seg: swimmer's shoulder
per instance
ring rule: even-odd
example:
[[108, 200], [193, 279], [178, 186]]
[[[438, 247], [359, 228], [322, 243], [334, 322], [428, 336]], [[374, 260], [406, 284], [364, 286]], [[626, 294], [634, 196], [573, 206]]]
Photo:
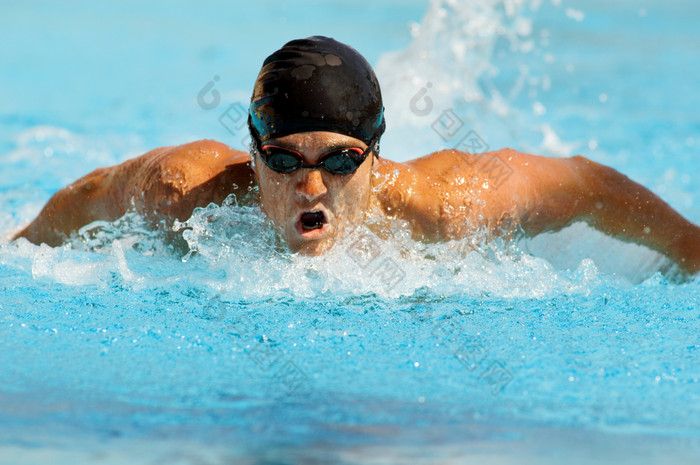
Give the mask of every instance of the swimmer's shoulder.
[[403, 162], [397, 162], [384, 158], [379, 159], [375, 167], [375, 173], [383, 178], [395, 178], [401, 180], [404, 185], [429, 181], [434, 183], [441, 180], [449, 182], [452, 176], [464, 176], [471, 173], [479, 155], [471, 154], [452, 149], [447, 149], [434, 152], [424, 156]]
[[220, 204], [229, 194], [234, 194], [245, 203], [253, 190], [254, 178], [248, 154], [212, 140], [203, 140], [177, 146], [158, 148], [114, 166], [96, 169], [54, 194], [34, 221], [13, 237], [24, 237], [37, 244], [44, 243], [54, 246], [59, 245], [73, 232], [85, 225], [97, 220], [113, 221], [132, 209], [148, 218], [158, 221], [178, 219], [183, 221], [190, 217], [195, 207], [204, 207], [211, 203]]
[[[502, 183], [503, 176], [515, 175], [516, 167], [534, 162], [532, 156], [508, 149], [478, 154], [471, 154], [452, 149], [438, 151], [406, 162], [396, 162], [382, 158], [377, 162], [373, 182], [375, 195], [382, 210], [389, 216], [406, 220], [410, 223], [416, 237], [432, 239], [448, 239], [462, 235], [464, 231], [460, 229], [468, 220], [478, 227], [472, 216], [478, 217], [487, 213], [500, 217], [511, 206], [513, 197], [522, 186], [522, 182], [510, 183], [507, 187], [495, 186], [496, 181]], [[477, 200], [486, 200], [491, 210], [484, 212], [482, 206], [477, 212], [472, 204]], [[497, 161], [503, 162], [503, 166], [490, 166]], [[498, 189], [483, 188], [487, 185], [502, 188]]]
[[124, 163], [119, 170], [125, 184], [130, 185], [131, 191], [125, 196], [136, 205], [137, 209], [146, 212], [156, 211], [172, 217], [186, 219], [194, 208], [212, 203], [220, 203], [231, 193], [242, 195], [255, 185], [254, 176], [248, 153], [230, 148], [225, 144], [211, 140], [200, 140], [176, 146], [159, 148]]
[[142, 161], [147, 165], [156, 165], [161, 169], [171, 169], [175, 172], [186, 173], [193, 178], [193, 182], [206, 180], [217, 174], [227, 170], [236, 169], [243, 171], [250, 170], [250, 157], [248, 153], [230, 148], [225, 144], [212, 140], [200, 140], [176, 146], [165, 147], [152, 151], [139, 158], [146, 158]]
[[397, 162], [384, 158], [378, 160], [374, 169], [373, 192], [381, 209], [387, 216], [402, 219], [409, 222], [416, 238], [438, 238], [446, 236], [445, 230], [447, 226], [444, 216], [449, 199], [457, 198], [450, 193], [455, 189], [464, 190], [464, 179], [471, 180], [474, 162], [472, 155], [454, 150], [443, 150], [404, 162]]
[[440, 183], [452, 184], [460, 179], [469, 178], [481, 180], [498, 180], [505, 176], [527, 175], [531, 177], [540, 177], [548, 171], [557, 171], [569, 164], [583, 165], [592, 163], [583, 157], [576, 156], [569, 159], [551, 158], [517, 151], [511, 148], [503, 148], [498, 150], [475, 154], [452, 149], [440, 150], [421, 157], [400, 163], [382, 159], [375, 170], [382, 175], [388, 175], [392, 174], [402, 177], [412, 177], [420, 181], [426, 181], [433, 185]]

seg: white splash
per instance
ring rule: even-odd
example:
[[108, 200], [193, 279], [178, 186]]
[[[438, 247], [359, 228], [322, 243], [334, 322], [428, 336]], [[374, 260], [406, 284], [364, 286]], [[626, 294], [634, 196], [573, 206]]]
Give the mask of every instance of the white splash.
[[531, 138], [522, 135], [539, 132], [530, 115], [512, 103], [524, 95], [531, 100], [530, 109], [536, 103], [536, 94], [550, 90], [551, 80], [547, 74], [534, 68], [532, 62], [541, 63], [542, 70], [556, 60], [552, 53], [545, 53], [547, 32], [538, 29], [533, 18], [542, 3], [538, 0], [492, 0], [476, 1], [432, 0], [426, 14], [420, 23], [412, 26], [413, 41], [405, 50], [384, 54], [375, 67], [381, 83], [385, 102], [388, 129], [383, 139], [386, 156], [403, 161], [445, 148], [458, 148], [462, 134], [474, 130], [494, 149], [509, 146], [528, 151], [542, 148]]

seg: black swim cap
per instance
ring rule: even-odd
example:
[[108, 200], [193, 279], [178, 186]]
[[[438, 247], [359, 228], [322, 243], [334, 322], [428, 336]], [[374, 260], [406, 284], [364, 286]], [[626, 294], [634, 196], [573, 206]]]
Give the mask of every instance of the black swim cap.
[[359, 139], [369, 145], [372, 141], [376, 142], [385, 130], [381, 92], [378, 81], [369, 63], [354, 49], [333, 39], [321, 36], [315, 36], [304, 39], [290, 41], [266, 59], [256, 81], [251, 101], [248, 122], [253, 140], [261, 141], [296, 133], [312, 131], [326, 131], [339, 133]]

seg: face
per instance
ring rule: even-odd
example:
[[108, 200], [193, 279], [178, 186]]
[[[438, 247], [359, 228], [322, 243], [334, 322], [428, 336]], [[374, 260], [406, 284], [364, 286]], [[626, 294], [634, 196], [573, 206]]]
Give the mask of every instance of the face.
[[[332, 174], [322, 168], [300, 168], [288, 174], [273, 171], [256, 155], [255, 168], [261, 199], [262, 209], [274, 223], [292, 251], [315, 255], [323, 252], [332, 246], [336, 239], [342, 237], [347, 226], [361, 219], [369, 203], [370, 195], [370, 179], [374, 156], [371, 152], [355, 172], [347, 175]], [[358, 139], [336, 133], [317, 131], [294, 134], [266, 141], [262, 144], [263, 148], [273, 146], [300, 153], [304, 164], [316, 165], [325, 155], [340, 148], [355, 148], [364, 151], [368, 146]]]

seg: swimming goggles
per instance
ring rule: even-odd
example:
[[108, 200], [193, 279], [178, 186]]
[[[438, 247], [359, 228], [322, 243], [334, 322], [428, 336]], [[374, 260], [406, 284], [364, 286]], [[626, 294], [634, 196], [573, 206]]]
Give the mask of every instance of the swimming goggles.
[[288, 174], [293, 172], [301, 168], [318, 169], [324, 169], [328, 172], [335, 175], [347, 175], [355, 172], [364, 161], [374, 147], [376, 142], [372, 140], [366, 149], [362, 151], [358, 148], [342, 148], [333, 150], [323, 155], [318, 164], [306, 164], [300, 153], [292, 150], [272, 145], [264, 145], [259, 149], [260, 156], [264, 163], [271, 169], [279, 173]]

